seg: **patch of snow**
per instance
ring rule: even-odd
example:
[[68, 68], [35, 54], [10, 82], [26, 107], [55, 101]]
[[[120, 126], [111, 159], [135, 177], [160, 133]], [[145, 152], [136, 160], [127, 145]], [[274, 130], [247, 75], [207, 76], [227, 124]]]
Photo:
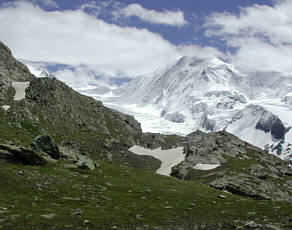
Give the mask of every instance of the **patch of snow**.
[[220, 166], [220, 164], [207, 164], [200, 163], [196, 164], [194, 167], [193, 165], [193, 169], [200, 170], [211, 170], [216, 168]]
[[6, 110], [10, 109], [10, 106], [8, 105], [4, 105], [1, 107], [5, 110], [3, 111], [8, 111]]
[[162, 162], [161, 166], [156, 172], [159, 174], [169, 176], [171, 172], [171, 168], [184, 160], [185, 156], [183, 153], [183, 147], [173, 148], [175, 149], [162, 150], [161, 148], [153, 149], [155, 150], [146, 149], [140, 146], [134, 145], [128, 150], [135, 154], [140, 155], [144, 155], [151, 156], [155, 158], [160, 160]]
[[14, 98], [14, 100], [21, 100], [25, 98], [25, 91], [27, 87], [28, 87], [30, 82], [12, 82], [12, 86], [14, 87], [16, 92]]

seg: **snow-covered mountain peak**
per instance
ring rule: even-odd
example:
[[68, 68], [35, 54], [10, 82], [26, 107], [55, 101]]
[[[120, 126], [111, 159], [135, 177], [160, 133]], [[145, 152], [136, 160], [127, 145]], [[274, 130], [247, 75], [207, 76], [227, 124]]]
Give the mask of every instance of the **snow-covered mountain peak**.
[[206, 78], [206, 72], [210, 72], [211, 74], [219, 70], [223, 71], [227, 73], [236, 72], [233, 67], [229, 64], [224, 62], [215, 56], [207, 57], [201, 58], [203, 57], [189, 56], [183, 56], [177, 63], [166, 70], [166, 72], [174, 72], [194, 73], [190, 76], [192, 77], [196, 77], [199, 72], [202, 76], [203, 74], [203, 80], [205, 76]]
[[225, 129], [239, 137], [257, 146], [282, 157], [291, 156], [292, 142], [292, 124], [291, 120], [292, 114], [292, 78], [283, 74], [272, 72], [241, 73], [232, 66], [216, 57], [182, 57], [175, 64], [154, 72], [151, 76], [141, 76], [113, 92], [113, 97], [104, 99], [105, 104], [126, 113], [133, 114], [142, 125], [143, 131], [150, 132], [173, 133], [185, 135], [198, 129], [209, 132], [217, 131]]
[[245, 87], [241, 76], [237, 75], [232, 69], [230, 65], [215, 57], [202, 58], [194, 57], [183, 57], [175, 64], [167, 68], [161, 72], [156, 72], [150, 77], [140, 77], [135, 79], [125, 86], [116, 91], [117, 96], [113, 100], [126, 104], [135, 104], [141, 107], [147, 105], [151, 105], [156, 112], [160, 114], [161, 118], [172, 122], [188, 124], [195, 129], [200, 128], [206, 131], [214, 131], [219, 130], [225, 127], [227, 121], [222, 122], [220, 116], [216, 118], [223, 111], [227, 111], [232, 114], [227, 116], [229, 117], [236, 113], [232, 110], [241, 105], [246, 103], [244, 91]]

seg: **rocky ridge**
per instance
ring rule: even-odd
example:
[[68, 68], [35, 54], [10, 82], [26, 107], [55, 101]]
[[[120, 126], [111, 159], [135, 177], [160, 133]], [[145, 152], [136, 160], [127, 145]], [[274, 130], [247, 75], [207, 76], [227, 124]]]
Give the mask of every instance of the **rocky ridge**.
[[[196, 180], [207, 184], [215, 188], [228, 191], [232, 193], [257, 199], [270, 200], [283, 200], [292, 202], [292, 173], [290, 168], [280, 159], [272, 155], [266, 154], [263, 150], [251, 145], [224, 131], [213, 133], [205, 133], [199, 130], [188, 135], [185, 139], [184, 148], [185, 160], [177, 166], [173, 167], [171, 175], [184, 180]], [[221, 166], [214, 169], [205, 171], [193, 169], [198, 164], [216, 164]]]

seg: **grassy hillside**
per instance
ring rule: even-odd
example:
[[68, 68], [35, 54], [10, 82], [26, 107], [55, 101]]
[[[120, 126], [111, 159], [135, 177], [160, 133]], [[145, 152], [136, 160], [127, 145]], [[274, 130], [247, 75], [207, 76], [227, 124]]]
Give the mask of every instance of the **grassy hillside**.
[[[257, 201], [226, 193], [213, 189], [200, 183], [181, 181], [174, 178], [157, 175], [148, 171], [144, 171], [131, 168], [103, 163], [92, 172], [79, 170], [64, 169], [60, 161], [57, 166], [47, 166], [43, 167], [0, 164], [0, 229], [106, 229], [236, 229], [236, 226], [243, 226], [253, 219], [263, 229], [268, 229], [269, 224], [280, 226], [284, 229], [291, 229], [292, 208], [291, 204], [278, 202]], [[224, 195], [225, 199], [218, 196]]]

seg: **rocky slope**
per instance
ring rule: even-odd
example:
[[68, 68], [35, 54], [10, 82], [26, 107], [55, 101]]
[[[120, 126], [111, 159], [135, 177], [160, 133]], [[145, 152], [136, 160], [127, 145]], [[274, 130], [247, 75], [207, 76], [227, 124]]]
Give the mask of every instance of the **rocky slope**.
[[[143, 168], [157, 168], [160, 162], [149, 157], [137, 156], [127, 151], [128, 148], [137, 143], [141, 139], [142, 133], [140, 125], [132, 116], [126, 115], [112, 109], [104, 107], [102, 103], [91, 98], [80, 94], [76, 92], [65, 84], [54, 78], [37, 78], [32, 75], [25, 66], [14, 59], [9, 49], [5, 46], [1, 45], [1, 59], [6, 61], [1, 63], [0, 74], [6, 77], [1, 78], [5, 84], [0, 85], [0, 91], [3, 92], [3, 97], [0, 103], [0, 121], [1, 133], [0, 138], [12, 141], [20, 144], [24, 146], [29, 146], [36, 136], [46, 134], [53, 136], [57, 143], [62, 143], [71, 142], [88, 152], [95, 159], [102, 159], [112, 162], [123, 163]], [[25, 98], [21, 100], [13, 100], [15, 90], [12, 83], [16, 81], [31, 81], [25, 91]], [[12, 92], [7, 95], [8, 89]]]
[[[228, 191], [232, 193], [264, 200], [282, 200], [292, 202], [292, 173], [288, 166], [280, 159], [272, 155], [269, 155], [260, 149], [247, 143], [228, 133], [223, 131], [212, 133], [205, 133], [199, 130], [188, 135], [185, 139], [184, 147], [185, 159], [184, 161], [172, 169], [172, 175], [180, 179], [201, 181], [215, 188]], [[200, 164], [215, 165], [216, 168], [209, 170], [200, 170], [195, 167]]]
[[0, 61], [1, 59], [0, 66], [0, 103], [3, 103], [8, 100], [11, 100], [15, 92], [15, 91], [11, 85], [12, 81], [29, 81], [35, 78], [29, 71], [28, 68], [21, 63], [14, 59], [11, 52], [7, 46], [5, 46], [0, 40]]

